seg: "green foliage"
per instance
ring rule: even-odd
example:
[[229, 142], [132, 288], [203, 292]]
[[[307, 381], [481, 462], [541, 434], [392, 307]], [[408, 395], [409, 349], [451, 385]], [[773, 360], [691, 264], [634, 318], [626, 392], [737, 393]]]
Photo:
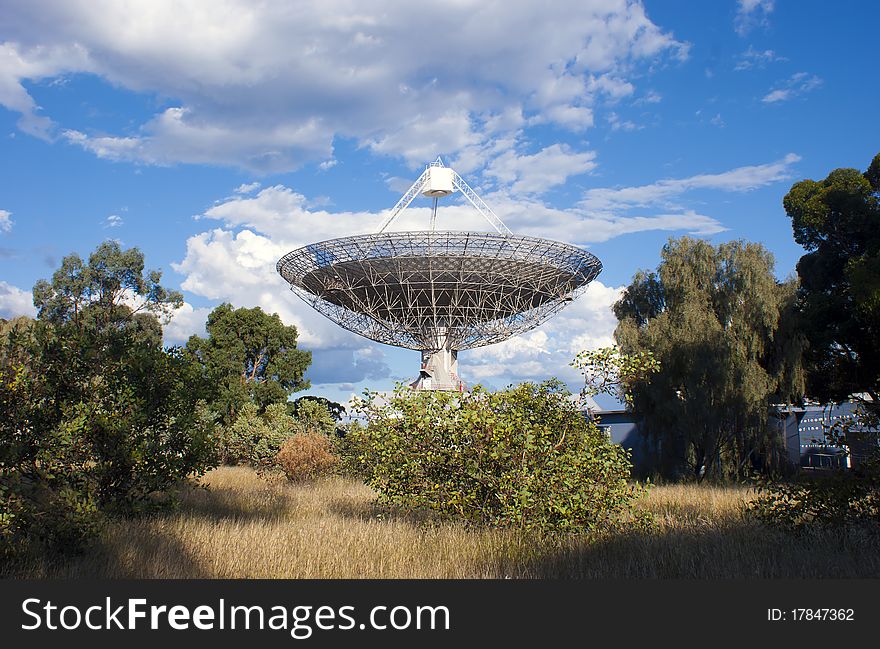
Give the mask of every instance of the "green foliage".
[[246, 402], [242, 406], [233, 422], [229, 425], [220, 427], [218, 439], [218, 452], [220, 461], [226, 464], [243, 464], [266, 469], [271, 466], [281, 446], [297, 429], [294, 419], [287, 414], [284, 404], [272, 404], [262, 416], [256, 404]]
[[79, 332], [88, 331], [101, 333], [125, 331], [156, 346], [161, 344], [161, 326], [157, 318], [167, 316], [182, 305], [183, 299], [179, 292], [166, 290], [161, 284], [161, 272], [155, 270], [144, 272], [144, 255], [136, 248], [122, 250], [118, 242], [108, 241], [101, 244], [90, 256], [86, 265], [77, 254], [66, 256], [50, 282], [39, 280], [33, 288], [34, 304], [37, 308], [39, 320], [59, 325], [67, 323]]
[[783, 202], [786, 213], [791, 218], [795, 240], [808, 251], [798, 262], [797, 269], [800, 278], [799, 309], [802, 327], [809, 342], [806, 354], [808, 394], [822, 402], [844, 400], [854, 393], [869, 393], [875, 404], [880, 402], [880, 303], [880, 153], [864, 174], [854, 169], [835, 169], [822, 181], [804, 180], [793, 185]]
[[231, 423], [245, 403], [255, 403], [262, 412], [271, 404], [278, 403], [284, 404], [292, 393], [309, 387], [309, 382], [302, 377], [311, 361], [311, 353], [296, 349], [297, 331], [295, 326], [285, 326], [277, 314], [268, 315], [258, 307], [233, 309], [230, 304], [222, 304], [212, 311], [207, 320], [207, 339], [192, 335], [186, 346], [188, 353], [203, 366], [205, 373], [213, 387], [210, 399], [226, 425]]
[[398, 389], [386, 400], [372, 393], [358, 405], [368, 418], [368, 426], [349, 429], [346, 438], [350, 449], [358, 449], [358, 463], [384, 503], [410, 508], [427, 508], [442, 516], [466, 522], [547, 533], [575, 533], [623, 528], [638, 519], [631, 505], [638, 490], [627, 483], [630, 466], [626, 450], [614, 444], [581, 413], [567, 391], [557, 381], [537, 385], [528, 383], [493, 393], [476, 388], [468, 394]]
[[295, 416], [296, 421], [304, 432], [315, 432], [326, 435], [330, 435], [334, 433], [336, 429], [336, 420], [332, 415], [327, 406], [322, 402], [316, 399], [311, 399], [303, 398], [296, 401]]
[[311, 401], [322, 405], [329, 413], [333, 419], [337, 422], [341, 421], [346, 414], [346, 409], [342, 404], [335, 402], [323, 397], [308, 395], [297, 399], [288, 403], [288, 409], [290, 414], [296, 416], [300, 403], [307, 401]]
[[585, 378], [585, 385], [581, 392], [582, 397], [592, 397], [603, 394], [615, 397], [631, 406], [633, 397], [633, 390], [637, 384], [649, 382], [651, 375], [659, 371], [660, 366], [651, 351], [642, 351], [632, 354], [623, 354], [618, 347], [606, 347], [594, 350], [586, 350], [577, 354], [570, 365], [581, 371]]
[[[178, 350], [163, 350], [159, 345], [162, 331], [155, 314], [167, 313], [180, 299], [159, 285], [159, 273], [143, 274], [143, 256], [135, 249], [121, 251], [116, 243], [101, 245], [84, 266], [77, 255], [66, 257], [51, 283], [40, 281], [33, 290], [39, 319], [7, 323], [0, 351], [0, 406], [5, 416], [0, 421], [0, 520], [14, 550], [33, 543], [69, 551], [86, 539], [102, 515], [142, 511], [168, 500], [169, 489], [182, 478], [205, 471], [213, 462], [211, 424], [203, 418], [199, 400], [202, 373]], [[140, 299], [140, 306], [128, 306]]]
[[[300, 410], [300, 416], [296, 417], [289, 416], [287, 405], [280, 403], [270, 404], [262, 414], [256, 404], [248, 402], [244, 403], [231, 424], [218, 427], [216, 442], [219, 459], [222, 463], [235, 465], [240, 464], [249, 465], [259, 469], [276, 469], [278, 454], [283, 444], [296, 435], [318, 434], [326, 437], [335, 431], [335, 424], [325, 407], [319, 403], [310, 400]], [[333, 443], [328, 439], [328, 445]]]
[[337, 429], [337, 434], [332, 438], [335, 448], [335, 453], [339, 459], [338, 471], [342, 475], [367, 482], [369, 478], [371, 469], [368, 463], [369, 453], [369, 448], [366, 444], [366, 437], [363, 424], [356, 420], [352, 420]]
[[787, 402], [802, 395], [801, 342], [794, 319], [795, 285], [790, 282], [779, 284], [774, 277], [772, 255], [759, 244], [736, 241], [714, 247], [707, 242], [686, 237], [668, 241], [656, 272], [639, 272], [614, 308], [620, 322], [615, 335], [623, 355], [659, 363], [660, 369], [647, 381], [631, 383], [631, 400], [635, 411], [643, 417], [646, 430], [660, 442], [662, 457], [660, 472], [668, 478], [688, 474], [699, 479], [746, 475], [757, 461], [777, 457], [777, 441], [770, 437], [767, 426], [768, 406], [773, 401]]
[[[854, 524], [880, 526], [880, 451], [876, 445], [880, 422], [876, 414], [862, 409], [854, 420], [849, 420], [844, 424], [839, 423], [827, 433], [830, 443], [849, 449], [854, 466], [852, 470], [843, 469], [825, 473], [799, 476], [799, 479], [787, 481], [764, 478], [757, 483], [758, 497], [749, 504], [749, 511], [759, 520], [769, 525], [797, 528], [814, 525], [835, 527]], [[851, 454], [854, 449], [860, 450], [859, 454]]]

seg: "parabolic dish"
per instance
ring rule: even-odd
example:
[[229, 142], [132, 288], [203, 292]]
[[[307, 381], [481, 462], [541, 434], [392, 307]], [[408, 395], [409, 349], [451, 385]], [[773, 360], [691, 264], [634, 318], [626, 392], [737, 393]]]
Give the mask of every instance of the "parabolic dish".
[[377, 233], [340, 238], [304, 246], [285, 255], [277, 262], [277, 270], [300, 297], [318, 311], [348, 330], [379, 342], [419, 350], [446, 348], [461, 350], [492, 344], [536, 327], [568, 303], [598, 275], [603, 266], [596, 256], [572, 245], [546, 239], [485, 232], [418, 231]]

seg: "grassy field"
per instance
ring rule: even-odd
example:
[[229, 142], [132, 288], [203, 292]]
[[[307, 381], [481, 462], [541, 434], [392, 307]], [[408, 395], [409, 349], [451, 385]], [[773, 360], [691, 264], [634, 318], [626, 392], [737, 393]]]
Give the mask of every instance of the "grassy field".
[[468, 530], [457, 525], [432, 523], [388, 512], [374, 505], [375, 494], [362, 484], [336, 477], [313, 486], [264, 481], [250, 469], [225, 467], [210, 472], [202, 481], [205, 488], [184, 491], [181, 508], [173, 513], [112, 523], [95, 547], [82, 556], [60, 562], [35, 561], [3, 568], [5, 576], [79, 578], [570, 578], [747, 578], [880, 577], [878, 537], [856, 530], [832, 530], [795, 534], [761, 528], [742, 517], [742, 505], [750, 493], [744, 489], [688, 485], [656, 486], [639, 504], [654, 513], [658, 527], [652, 532], [573, 542], [559, 546], [497, 530]]

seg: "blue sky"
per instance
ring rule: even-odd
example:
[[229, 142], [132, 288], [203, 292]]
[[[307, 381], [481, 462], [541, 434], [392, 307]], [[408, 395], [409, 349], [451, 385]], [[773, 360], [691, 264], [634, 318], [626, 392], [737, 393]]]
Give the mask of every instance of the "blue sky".
[[[384, 389], [415, 374], [419, 354], [374, 343], [337, 328], [289, 292], [273, 266], [282, 253], [315, 240], [372, 231], [428, 162], [440, 155], [474, 187], [514, 232], [563, 240], [588, 248], [604, 262], [604, 271], [584, 295], [540, 328], [504, 343], [460, 354], [462, 378], [498, 387], [521, 380], [560, 376], [576, 387], [578, 376], [566, 365], [579, 349], [609, 344], [615, 323], [609, 307], [637, 269], [654, 267], [667, 237], [692, 234], [716, 243], [738, 237], [761, 242], [776, 255], [778, 277], [790, 276], [802, 251], [795, 245], [780, 201], [794, 181], [846, 166], [864, 169], [879, 150], [875, 43], [880, 6], [877, 2], [585, 0], [538, 2], [271, 1], [151, 2], [0, 0], [0, 317], [33, 313], [29, 288], [74, 250], [84, 256], [109, 237], [144, 250], [148, 267], [163, 269], [166, 284], [183, 290], [187, 303], [165, 330], [170, 345], [202, 332], [206, 314], [222, 301], [274, 311], [299, 328], [303, 347], [313, 350], [312, 392], [342, 401], [363, 388]], [[488, 229], [478, 214], [454, 199], [439, 215], [438, 227]], [[428, 202], [415, 201], [400, 228], [427, 225]]]

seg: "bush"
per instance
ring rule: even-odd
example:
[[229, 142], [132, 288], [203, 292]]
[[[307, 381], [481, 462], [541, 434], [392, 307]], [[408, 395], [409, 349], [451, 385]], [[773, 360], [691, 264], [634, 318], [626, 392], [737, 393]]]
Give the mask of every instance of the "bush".
[[295, 434], [284, 442], [275, 459], [276, 464], [290, 481], [297, 482], [311, 481], [328, 474], [340, 463], [334, 452], [333, 442], [325, 435], [313, 432]]
[[0, 320], [0, 543], [7, 554], [26, 549], [72, 552], [93, 535], [103, 516], [149, 511], [169, 500], [176, 484], [190, 476], [199, 475], [213, 465], [214, 453], [211, 424], [200, 415], [199, 398], [206, 385], [200, 368], [177, 349], [162, 349], [160, 316], [167, 315], [182, 304], [182, 295], [160, 286], [161, 272], [144, 272], [143, 254], [135, 248], [124, 252], [116, 242], [105, 242], [90, 256], [87, 265], [77, 254], [66, 256], [50, 282], [40, 280], [32, 291], [38, 319], [18, 318], [10, 322]]
[[267, 409], [266, 413], [260, 416], [258, 407], [252, 403], [245, 403], [242, 407], [231, 425], [221, 428], [218, 437], [218, 452], [223, 463], [235, 465], [240, 464], [252, 466], [256, 468], [265, 468], [271, 466], [282, 445], [296, 430], [295, 421], [287, 415], [284, 404], [274, 404]]
[[614, 443], [580, 412], [565, 387], [554, 381], [539, 385], [527, 383], [494, 393], [477, 388], [468, 394], [397, 389], [388, 400], [371, 393], [357, 407], [369, 418], [366, 428], [350, 430], [348, 445], [358, 450], [358, 463], [367, 476], [367, 483], [379, 492], [380, 502], [409, 508], [427, 508], [443, 516], [471, 523], [550, 533], [575, 533], [623, 528], [646, 519], [634, 511], [633, 500], [639, 489], [628, 485], [630, 466], [627, 451]]
[[298, 399], [295, 403], [294, 416], [302, 431], [313, 431], [329, 435], [333, 434], [336, 430], [336, 421], [327, 406], [319, 400], [306, 397]]
[[880, 526], [880, 451], [877, 446], [877, 436], [880, 429], [880, 418], [877, 413], [861, 410], [855, 419], [844, 425], [837, 425], [828, 432], [829, 442], [842, 447], [847, 442], [849, 449], [858, 448], [862, 451], [854, 460], [856, 467], [851, 470], [842, 469], [825, 474], [800, 476], [799, 479], [787, 481], [763, 478], [757, 485], [758, 496], [748, 505], [749, 512], [764, 524], [793, 528], [812, 526], [836, 527], [842, 525], [863, 525]]
[[331, 438], [334, 442], [335, 452], [339, 461], [338, 471], [341, 475], [358, 480], [367, 481], [369, 477], [369, 467], [366, 462], [368, 449], [364, 446], [364, 428], [358, 420], [351, 420], [337, 429], [337, 434]]
[[129, 514], [152, 509], [169, 499], [174, 485], [189, 476], [201, 474], [213, 465], [214, 452], [209, 427], [201, 418], [190, 366], [177, 350], [164, 350], [122, 334], [104, 336], [63, 324], [35, 323], [26, 330], [9, 332], [0, 351], [0, 487], [0, 528], [4, 554], [20, 553], [27, 548], [69, 552], [79, 549], [95, 532], [104, 515]]

